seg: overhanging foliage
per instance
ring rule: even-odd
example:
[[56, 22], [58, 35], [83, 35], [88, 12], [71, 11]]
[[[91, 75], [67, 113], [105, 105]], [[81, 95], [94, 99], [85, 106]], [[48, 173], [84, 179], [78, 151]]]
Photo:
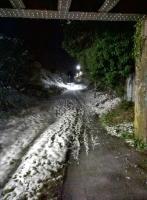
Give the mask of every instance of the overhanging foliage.
[[108, 26], [102, 26], [97, 28], [96, 26], [92, 26], [89, 30], [85, 28], [87, 26], [77, 23], [69, 26], [65, 26], [65, 33], [64, 48], [74, 57], [79, 61], [83, 68], [86, 73], [92, 82], [96, 82], [101, 87], [109, 88], [114, 88], [119, 85], [122, 85], [128, 75], [132, 72], [134, 68], [133, 49], [133, 31], [130, 29], [124, 31], [123, 29], [115, 29]]

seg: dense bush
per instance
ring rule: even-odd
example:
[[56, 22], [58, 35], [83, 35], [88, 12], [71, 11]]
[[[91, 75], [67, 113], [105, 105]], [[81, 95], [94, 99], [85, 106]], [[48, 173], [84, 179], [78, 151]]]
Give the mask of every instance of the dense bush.
[[33, 57], [29, 51], [25, 47], [23, 42], [18, 39], [9, 38], [2, 36], [1, 35], [0, 44], [0, 86], [3, 87], [12, 87], [18, 89], [26, 88], [29, 84], [34, 84], [32, 83], [36, 81], [36, 85], [38, 80], [40, 80], [39, 75], [40, 65], [39, 67], [38, 63], [33, 61]]
[[65, 33], [64, 48], [74, 57], [80, 62], [84, 70], [92, 82], [96, 82], [98, 86], [108, 88], [116, 88], [116, 86], [120, 86], [124, 83], [127, 76], [134, 70], [133, 49], [133, 30], [113, 30], [110, 26], [106, 26], [101, 28], [97, 28], [93, 27], [88, 30], [84, 29], [84, 25], [77, 23], [72, 25], [71, 25], [64, 29]]
[[41, 64], [35, 61], [31, 53], [27, 49], [24, 44], [24, 42], [18, 39], [5, 37], [7, 36], [0, 35], [0, 110], [7, 111], [11, 109], [25, 108], [29, 106], [31, 106], [35, 104], [34, 97], [46, 97], [47, 95], [45, 90], [41, 85], [40, 76]]

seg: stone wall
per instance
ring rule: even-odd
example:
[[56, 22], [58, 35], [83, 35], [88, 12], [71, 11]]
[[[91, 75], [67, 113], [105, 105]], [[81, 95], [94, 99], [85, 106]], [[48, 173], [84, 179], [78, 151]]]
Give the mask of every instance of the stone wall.
[[146, 20], [143, 21], [142, 32], [141, 31], [142, 37], [142, 48], [140, 58], [137, 58], [136, 61], [136, 68], [135, 87], [135, 131], [136, 137], [144, 141], [145, 142], [147, 142], [147, 17]]

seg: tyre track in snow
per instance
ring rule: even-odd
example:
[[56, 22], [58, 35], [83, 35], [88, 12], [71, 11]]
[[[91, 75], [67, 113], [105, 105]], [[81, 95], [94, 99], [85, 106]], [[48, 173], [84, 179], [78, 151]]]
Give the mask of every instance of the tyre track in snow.
[[0, 187], [4, 187], [4, 186], [16, 170], [20, 163], [21, 163], [22, 157], [26, 154], [28, 150], [33, 144], [42, 132], [45, 130], [49, 123], [53, 123], [53, 118], [48, 118], [48, 121], [45, 113], [41, 113], [43, 114], [36, 114], [33, 116], [29, 116], [22, 121], [22, 119], [18, 124], [18, 126], [12, 127], [4, 130], [3, 135], [1, 135], [1, 141], [5, 141], [12, 137], [12, 140], [6, 143], [5, 142], [5, 147], [2, 152], [1, 150], [0, 157], [1, 157], [0, 164]]
[[[48, 123], [48, 128], [35, 136], [32, 141], [27, 141], [29, 142], [25, 148], [20, 148], [21, 154], [19, 152], [19, 156], [15, 154], [13, 158], [17, 157], [15, 167], [9, 168], [9, 172], [4, 180], [2, 184], [6, 183], [4, 188], [2, 191], [2, 199], [14, 199], [18, 200], [26, 198], [27, 199], [39, 199], [42, 195], [41, 190], [48, 200], [52, 198], [50, 194], [44, 192], [45, 185], [51, 183], [53, 178], [52, 176], [52, 172], [57, 172], [61, 168], [63, 168], [66, 157], [67, 152], [69, 149], [73, 151], [73, 155], [78, 158], [77, 147], [78, 141], [77, 137], [79, 137], [80, 133], [81, 125], [82, 121], [79, 117], [82, 111], [81, 106], [74, 96], [70, 94], [65, 94], [52, 100], [51, 105], [49, 111], [56, 117], [56, 121], [50, 125]], [[13, 143], [10, 147], [11, 152], [13, 148]], [[21, 129], [17, 129], [18, 133]], [[35, 160], [40, 160], [36, 163]], [[55, 148], [55, 151], [51, 151]], [[51, 156], [49, 152], [52, 152]], [[5, 155], [3, 159], [6, 159]], [[41, 143], [42, 139], [44, 142]], [[40, 168], [38, 171], [38, 166]], [[60, 154], [59, 152], [63, 152]], [[9, 153], [9, 155], [13, 152]]]
[[[38, 113], [35, 111], [27, 116], [21, 119], [14, 118], [12, 121], [8, 122], [5, 128], [3, 126], [1, 127], [5, 129], [1, 131], [1, 140], [3, 143], [4, 147], [0, 153], [0, 185], [1, 189], [7, 182], [13, 174], [21, 162], [23, 156], [27, 153], [28, 149], [29, 149], [44, 130], [57, 119], [64, 114], [67, 110], [75, 108], [75, 103], [71, 98], [67, 99], [69, 97], [62, 97], [63, 99], [59, 97], [55, 98], [52, 98], [54, 99], [46, 103], [47, 112], [40, 112]], [[50, 104], [49, 108], [48, 104]]]

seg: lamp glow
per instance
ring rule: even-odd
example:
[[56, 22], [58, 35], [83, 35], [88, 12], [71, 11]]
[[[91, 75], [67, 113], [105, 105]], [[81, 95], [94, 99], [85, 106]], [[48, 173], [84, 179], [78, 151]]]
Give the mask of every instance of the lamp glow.
[[80, 64], [79, 66], [78, 64], [76, 67], [77, 70], [80, 70], [81, 68]]

